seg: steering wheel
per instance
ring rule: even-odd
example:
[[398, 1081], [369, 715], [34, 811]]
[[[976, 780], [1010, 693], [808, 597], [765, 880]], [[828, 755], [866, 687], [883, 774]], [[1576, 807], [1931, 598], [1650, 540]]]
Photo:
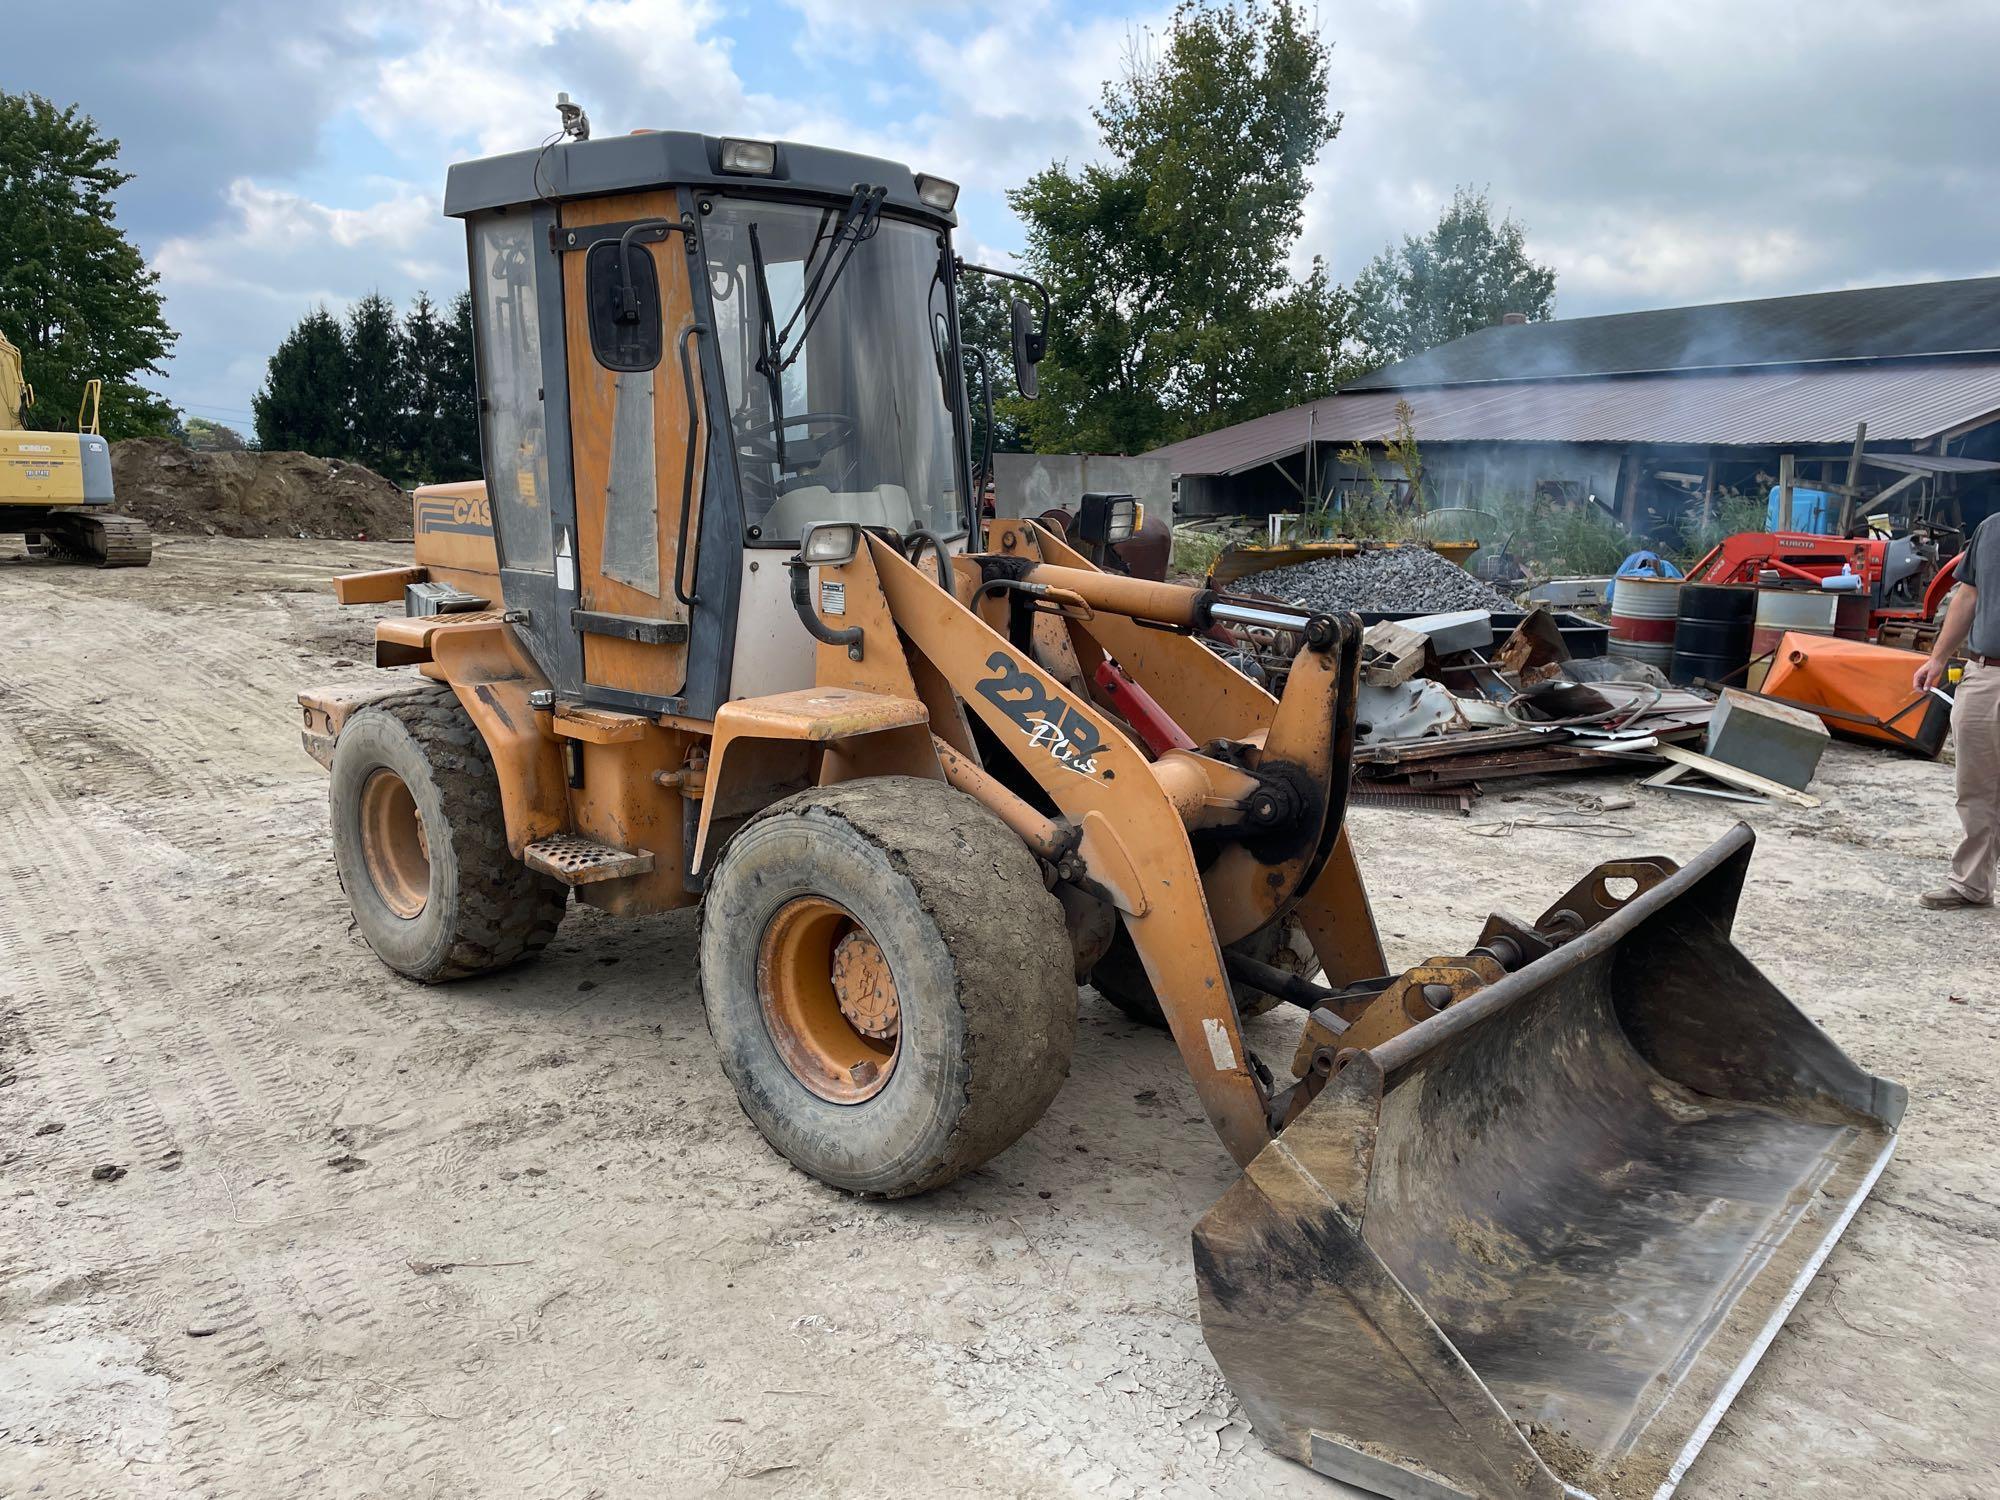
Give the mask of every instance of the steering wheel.
[[781, 460], [777, 439], [780, 433], [798, 427], [822, 427], [827, 430], [815, 435], [810, 433], [797, 443], [786, 438], [783, 456], [785, 467], [792, 472], [815, 468], [831, 453], [853, 442], [859, 431], [858, 421], [846, 412], [820, 411], [783, 416], [767, 422], [737, 427], [736, 436], [740, 451], [761, 462], [776, 464]]

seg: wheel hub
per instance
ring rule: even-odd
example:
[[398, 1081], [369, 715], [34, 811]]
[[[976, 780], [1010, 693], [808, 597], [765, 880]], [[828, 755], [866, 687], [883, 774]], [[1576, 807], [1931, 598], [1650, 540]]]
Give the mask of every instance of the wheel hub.
[[384, 904], [398, 917], [411, 920], [422, 912], [429, 898], [430, 862], [425, 828], [410, 789], [395, 772], [381, 767], [372, 773], [361, 790], [359, 820], [363, 859], [370, 880]]
[[759, 998], [767, 1031], [780, 1058], [805, 1089], [832, 1103], [858, 1104], [882, 1090], [894, 1070], [901, 1043], [899, 996], [886, 957], [877, 941], [844, 907], [821, 897], [799, 897], [787, 903], [771, 917], [760, 940], [757, 961]]

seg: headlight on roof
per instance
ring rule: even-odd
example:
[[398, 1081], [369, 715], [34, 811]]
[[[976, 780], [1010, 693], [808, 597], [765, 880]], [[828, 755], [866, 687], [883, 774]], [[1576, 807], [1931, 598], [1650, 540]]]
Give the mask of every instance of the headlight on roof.
[[720, 170], [726, 173], [770, 176], [775, 171], [775, 144], [771, 142], [731, 138], [726, 138], [721, 141], [720, 158]]
[[915, 179], [919, 200], [927, 206], [941, 213], [949, 213], [953, 211], [960, 187], [955, 183], [935, 176], [920, 174]]

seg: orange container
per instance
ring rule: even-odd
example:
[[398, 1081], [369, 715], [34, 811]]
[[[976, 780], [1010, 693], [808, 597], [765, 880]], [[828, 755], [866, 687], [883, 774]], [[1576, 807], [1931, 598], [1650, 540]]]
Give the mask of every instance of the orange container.
[[1779, 641], [1775, 659], [1762, 688], [1764, 696], [1817, 713], [1833, 734], [1849, 739], [1887, 744], [1934, 759], [1941, 752], [1949, 722], [1949, 707], [1936, 694], [1915, 691], [1911, 682], [1924, 655], [1889, 647], [1801, 632], [1787, 632]]

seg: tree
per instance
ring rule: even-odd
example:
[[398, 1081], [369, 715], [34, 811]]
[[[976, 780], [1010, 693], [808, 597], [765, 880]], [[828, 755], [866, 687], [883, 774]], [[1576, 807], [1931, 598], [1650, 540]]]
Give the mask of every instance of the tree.
[[443, 391], [440, 406], [440, 479], [470, 479], [480, 477], [482, 468], [471, 293], [462, 291], [454, 298], [447, 326], [450, 380]]
[[195, 451], [216, 452], [244, 452], [247, 446], [241, 434], [229, 426], [205, 418], [191, 417], [186, 420], [182, 440], [185, 446]]
[[991, 372], [994, 452], [1020, 452], [1025, 446], [1021, 403], [1014, 377], [1010, 310], [1014, 284], [968, 272], [959, 281], [959, 319], [962, 350], [965, 356], [972, 458], [976, 466], [986, 454], [986, 404], [983, 391], [986, 370]]
[[340, 324], [324, 306], [314, 309], [289, 333], [268, 362], [266, 382], [252, 399], [259, 445], [265, 450], [297, 450], [325, 457], [350, 457], [348, 359]]
[[322, 306], [305, 316], [269, 360], [266, 383], [253, 400], [260, 445], [361, 462], [402, 484], [476, 479], [480, 473], [477, 401], [469, 294], [459, 293], [446, 314], [421, 290], [400, 319], [392, 303], [375, 293], [352, 306], [344, 324]]
[[425, 291], [420, 291], [403, 320], [401, 338], [403, 377], [403, 429], [400, 445], [411, 477], [421, 483], [435, 482], [447, 473], [458, 478], [448, 452], [444, 418], [445, 401], [455, 373], [449, 326]]
[[1495, 224], [1487, 194], [1460, 187], [1436, 226], [1421, 238], [1406, 237], [1400, 249], [1387, 247], [1366, 266], [1354, 282], [1355, 331], [1373, 369], [1500, 322], [1504, 313], [1521, 313], [1534, 322], [1551, 318], [1557, 273], [1528, 257], [1523, 226], [1510, 215]]
[[1135, 452], [1309, 399], [1334, 388], [1348, 322], [1347, 302], [1317, 260], [1304, 280], [1293, 280], [1285, 265], [1300, 228], [1308, 169], [1341, 126], [1328, 104], [1329, 49], [1293, 0], [1253, 0], [1223, 5], [1181, 0], [1158, 47], [1136, 48], [1094, 112], [1109, 161], [1075, 171], [1053, 163], [1008, 197], [1027, 228], [1027, 264], [1050, 285], [1056, 308], [1040, 404], [1025, 411], [1036, 447]]
[[165, 433], [175, 421], [172, 406], [137, 382], [140, 375], [159, 375], [177, 337], [165, 320], [156, 274], [116, 224], [115, 192], [133, 176], [117, 167], [118, 140], [101, 136], [93, 120], [73, 106], [59, 108], [40, 95], [0, 93], [0, 329], [21, 349], [27, 378], [37, 390], [37, 405], [27, 414], [31, 424], [48, 429], [73, 426], [87, 380], [102, 378], [101, 429], [112, 438]]
[[405, 375], [401, 332], [394, 306], [377, 291], [359, 299], [349, 311], [343, 334], [346, 366], [347, 455], [388, 476], [402, 472], [402, 443], [405, 433], [404, 410]]

